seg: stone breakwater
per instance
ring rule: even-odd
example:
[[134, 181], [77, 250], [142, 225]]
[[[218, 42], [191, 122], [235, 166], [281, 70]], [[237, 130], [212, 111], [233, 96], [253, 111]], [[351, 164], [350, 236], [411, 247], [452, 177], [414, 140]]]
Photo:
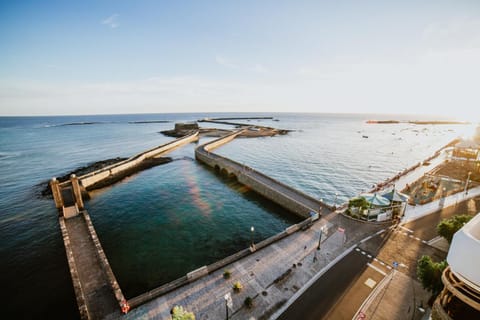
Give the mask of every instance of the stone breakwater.
[[328, 213], [335, 210], [333, 207], [263, 174], [251, 168], [224, 157], [218, 155], [211, 152], [214, 149], [231, 141], [242, 134], [245, 129], [242, 129], [224, 137], [198, 147], [195, 151], [196, 159], [213, 168], [217, 171], [247, 186], [259, 194], [285, 208], [295, 214], [303, 218], [307, 218], [316, 213]]
[[[154, 148], [133, 156], [125, 160], [115, 161], [111, 164], [106, 166], [101, 166], [101, 168], [85, 174], [78, 176], [79, 181], [83, 191], [89, 191], [108, 186], [121, 180], [126, 177], [146, 169], [165, 163], [172, 161], [171, 158], [161, 156], [170, 151], [185, 144], [198, 140], [198, 132], [193, 132], [188, 135], [170, 142]], [[69, 183], [67, 181], [60, 184], [61, 187]]]

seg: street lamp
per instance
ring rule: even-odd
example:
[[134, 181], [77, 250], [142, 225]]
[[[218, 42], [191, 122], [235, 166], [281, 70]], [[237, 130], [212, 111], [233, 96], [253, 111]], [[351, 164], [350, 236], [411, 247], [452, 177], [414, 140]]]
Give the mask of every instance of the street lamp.
[[253, 235], [254, 237], [254, 226], [251, 226], [250, 231], [251, 229], [251, 247], [253, 251], [255, 247], [254, 246]]
[[464, 192], [466, 196], [468, 193], [468, 186], [471, 174], [470, 170], [468, 173], [467, 180], [466, 180]]
[[319, 238], [317, 250], [320, 250], [321, 248], [321, 242], [323, 231], [323, 225], [320, 229], [319, 236]]

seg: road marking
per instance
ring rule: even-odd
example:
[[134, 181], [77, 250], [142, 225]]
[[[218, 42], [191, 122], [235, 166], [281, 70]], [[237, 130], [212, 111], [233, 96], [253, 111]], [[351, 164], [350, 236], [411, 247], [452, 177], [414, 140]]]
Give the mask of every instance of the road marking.
[[400, 226], [401, 229], [402, 227], [402, 229], [407, 231], [408, 232], [413, 233], [414, 231], [403, 226]]
[[427, 244], [428, 244], [428, 242], [424, 240], [421, 240], [422, 243]]
[[367, 267], [368, 266], [381, 274], [385, 276], [386, 276], [386, 273], [380, 269], [370, 263], [367, 263]]
[[373, 288], [376, 284], [377, 282], [370, 278], [369, 278], [363, 283], [367, 286], [372, 289], [373, 289]]
[[406, 232], [400, 232], [402, 233], [407, 236], [408, 236], [408, 233]]
[[415, 237], [414, 236], [410, 234], [411, 235], [407, 235], [411, 238]]
[[358, 247], [354, 250], [358, 252], [361, 250], [358, 248]]
[[380, 260], [380, 264], [383, 266], [385, 266], [385, 263], [381, 261]]
[[390, 270], [393, 268], [389, 265], [385, 266]]
[[418, 237], [415, 237], [416, 240], [420, 241], [422, 240]]
[[360, 252], [363, 254], [361, 255], [366, 255], [366, 252], [364, 251]]
[[372, 259], [377, 262], [380, 261], [376, 258]]
[[403, 263], [400, 263], [400, 267], [408, 268], [408, 266]]
[[372, 255], [368, 254], [367, 256], [368, 258], [372, 258]]

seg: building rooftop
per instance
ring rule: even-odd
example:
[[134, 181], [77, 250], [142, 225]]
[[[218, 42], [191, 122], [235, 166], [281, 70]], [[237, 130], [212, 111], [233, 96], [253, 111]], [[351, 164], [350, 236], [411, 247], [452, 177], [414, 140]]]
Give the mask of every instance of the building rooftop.
[[452, 272], [468, 285], [480, 292], [480, 214], [477, 214], [454, 235], [447, 258], [447, 261], [451, 268]]

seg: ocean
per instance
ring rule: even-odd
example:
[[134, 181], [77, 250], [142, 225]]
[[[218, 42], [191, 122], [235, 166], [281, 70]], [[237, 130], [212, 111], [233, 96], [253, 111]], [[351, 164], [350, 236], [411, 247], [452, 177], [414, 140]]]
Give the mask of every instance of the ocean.
[[[207, 117], [258, 116], [272, 116], [275, 120], [238, 121], [293, 130], [286, 135], [248, 139], [238, 139], [220, 148], [216, 152], [252, 167], [319, 199], [337, 205], [429, 156], [454, 138], [471, 134], [474, 125], [366, 124], [367, 119], [425, 120], [417, 116], [334, 114], [199, 114], [152, 114], [39, 117], [0, 117], [0, 278], [3, 307], [2, 317], [32, 319], [76, 319], [78, 313], [56, 211], [53, 200], [41, 196], [42, 187], [53, 177], [62, 175], [93, 162], [116, 157], [127, 157], [172, 140], [158, 132], [173, 128], [175, 122], [191, 121]], [[130, 298], [184, 275], [188, 272], [234, 253], [249, 246], [251, 239], [258, 242], [299, 221], [297, 217], [257, 195], [238, 183], [223, 179], [194, 159], [194, 149], [198, 144], [193, 143], [169, 153], [173, 161], [133, 175], [110, 187], [93, 192], [86, 205], [113, 270], [125, 295]], [[227, 126], [201, 123], [205, 127], [232, 128]], [[135, 123], [144, 121], [170, 121], [166, 122]], [[213, 138], [201, 138], [200, 144]]]

